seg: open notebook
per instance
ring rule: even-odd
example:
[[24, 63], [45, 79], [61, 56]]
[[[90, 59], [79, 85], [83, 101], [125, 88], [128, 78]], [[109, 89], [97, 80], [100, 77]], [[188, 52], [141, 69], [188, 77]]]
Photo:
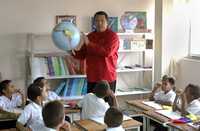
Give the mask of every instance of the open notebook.
[[153, 101], [143, 101], [142, 103], [153, 108], [157, 110], [159, 110], [163, 109], [161, 105], [157, 103], [156, 103]]
[[170, 110], [156, 110], [156, 112], [168, 118], [173, 119], [178, 119], [182, 118], [181, 114], [178, 112], [174, 112]]
[[[94, 118], [89, 118], [92, 120], [96, 122], [101, 124], [105, 124], [104, 121], [104, 117], [92, 117]], [[126, 115], [123, 115], [123, 121], [129, 120], [132, 119], [132, 118]]]

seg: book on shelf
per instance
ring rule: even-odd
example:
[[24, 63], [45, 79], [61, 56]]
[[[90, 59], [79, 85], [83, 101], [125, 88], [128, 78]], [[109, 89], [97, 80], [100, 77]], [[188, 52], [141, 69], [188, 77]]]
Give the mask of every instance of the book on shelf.
[[87, 92], [87, 82], [85, 78], [75, 78], [71, 79], [68, 79], [62, 82], [54, 89], [55, 93], [56, 93], [60, 96], [64, 97], [73, 96], [78, 96], [85, 95]]
[[37, 57], [33, 57], [32, 62], [32, 77], [35, 78], [41, 76], [57, 76], [74, 75], [81, 75], [85, 74], [86, 70], [85, 61], [83, 60], [78, 60], [72, 57], [72, 56], [67, 55], [65, 56], [49, 56]]

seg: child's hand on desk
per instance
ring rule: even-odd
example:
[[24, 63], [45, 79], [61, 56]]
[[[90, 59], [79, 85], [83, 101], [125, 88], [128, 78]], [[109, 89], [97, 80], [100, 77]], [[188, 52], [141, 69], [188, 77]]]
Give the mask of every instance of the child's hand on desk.
[[71, 131], [70, 126], [71, 125], [67, 122], [65, 122], [61, 124], [58, 129], [60, 130], [58, 131]]

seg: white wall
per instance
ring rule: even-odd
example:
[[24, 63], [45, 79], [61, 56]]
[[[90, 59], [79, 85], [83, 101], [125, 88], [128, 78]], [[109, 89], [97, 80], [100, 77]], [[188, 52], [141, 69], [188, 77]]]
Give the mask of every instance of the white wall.
[[124, 11], [148, 11], [148, 15], [147, 24], [149, 29], [154, 29], [154, 0], [99, 0], [0, 0], [0, 16], [1, 20], [0, 29], [0, 66], [0, 71], [2, 74], [3, 79], [11, 79], [15, 82], [18, 87], [24, 87], [25, 71], [25, 61], [26, 37], [26, 33], [38, 33], [51, 32], [51, 31], [55, 24], [55, 16], [68, 14], [69, 15], [77, 15], [77, 24], [81, 31], [88, 32], [90, 29], [90, 18], [96, 11], [101, 10], [105, 10], [111, 16], [121, 16]]
[[[189, 30], [189, 24], [186, 5], [187, 4], [187, 0], [164, 0], [163, 5], [163, 25], [162, 54], [162, 74], [168, 74], [175, 75], [175, 76], [177, 80], [177, 86], [181, 86], [179, 84], [183, 82], [180, 79], [180, 75], [177, 69], [179, 69], [179, 64], [175, 66], [176, 65], [170, 65], [170, 62], [174, 62], [172, 64], [180, 63], [179, 62], [179, 60], [186, 56], [187, 56], [188, 52]], [[177, 72], [169, 72], [173, 70]], [[172, 69], [172, 68], [176, 68], [176, 69]]]

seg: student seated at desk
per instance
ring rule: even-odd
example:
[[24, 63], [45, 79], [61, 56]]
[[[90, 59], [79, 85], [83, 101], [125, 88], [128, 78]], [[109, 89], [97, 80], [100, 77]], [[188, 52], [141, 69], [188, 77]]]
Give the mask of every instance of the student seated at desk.
[[32, 101], [26, 106], [21, 114], [18, 119], [17, 122], [16, 126], [18, 130], [22, 131], [27, 131], [31, 129], [33, 131], [38, 131], [41, 127], [45, 126], [44, 125], [42, 117], [42, 105], [43, 101], [47, 95], [46, 90], [43, 86], [42, 88], [41, 85], [35, 84], [31, 84], [28, 88], [27, 92], [28, 98], [28, 99]]
[[[174, 112], [175, 110], [179, 110], [183, 116], [190, 114], [199, 115], [200, 115], [200, 99], [199, 101], [200, 95], [200, 87], [196, 85], [190, 84], [188, 84], [183, 93], [179, 92], [178, 91], [174, 102], [173, 108]], [[181, 108], [179, 108], [178, 104], [177, 106], [178, 101], [179, 97], [181, 101]]]
[[42, 110], [43, 121], [44, 121], [45, 126], [39, 130], [37, 131], [70, 131], [70, 125], [67, 121], [66, 123], [64, 119], [65, 118], [64, 107], [62, 103], [58, 101], [51, 101], [45, 105]]
[[1, 92], [0, 101], [0, 113], [8, 114], [8, 118], [15, 118], [20, 114], [15, 114], [14, 111], [14, 109], [18, 107], [26, 105], [25, 104], [25, 99], [23, 93], [21, 93], [21, 91], [16, 89], [14, 85], [13, 85], [11, 80], [5, 80], [1, 82], [0, 83], [0, 94]]
[[97, 83], [94, 89], [94, 93], [89, 93], [86, 95], [84, 97], [78, 104], [78, 106], [82, 108], [81, 114], [81, 118], [84, 119], [88, 119], [96, 117], [104, 117], [105, 113], [109, 107], [109, 105], [106, 101], [105, 103], [104, 97], [109, 96], [111, 96], [113, 99], [113, 106], [118, 107], [118, 105], [116, 97], [113, 92], [110, 88], [109, 84], [106, 80], [102, 80]]
[[46, 100], [49, 101], [57, 100], [61, 100], [61, 97], [59, 96], [54, 92], [49, 89], [51, 89], [49, 84], [47, 80], [46, 81], [45, 77], [39, 77], [35, 79], [33, 83], [38, 84], [42, 83], [42, 85], [43, 83], [46, 88], [47, 92], [47, 95], [48, 93]]
[[[166, 77], [162, 79], [162, 85], [160, 86], [155, 86], [150, 97], [150, 100], [155, 101], [155, 102], [163, 105], [172, 106], [175, 99], [176, 94], [175, 93], [173, 90], [175, 88], [174, 84], [175, 86], [175, 81], [173, 77]], [[161, 91], [157, 92], [158, 88], [159, 90], [161, 87]]]
[[105, 114], [104, 121], [104, 122], [107, 126], [107, 127], [106, 131], [125, 131], [122, 126], [123, 119], [123, 115], [121, 111], [114, 107], [110, 107], [106, 112]]

